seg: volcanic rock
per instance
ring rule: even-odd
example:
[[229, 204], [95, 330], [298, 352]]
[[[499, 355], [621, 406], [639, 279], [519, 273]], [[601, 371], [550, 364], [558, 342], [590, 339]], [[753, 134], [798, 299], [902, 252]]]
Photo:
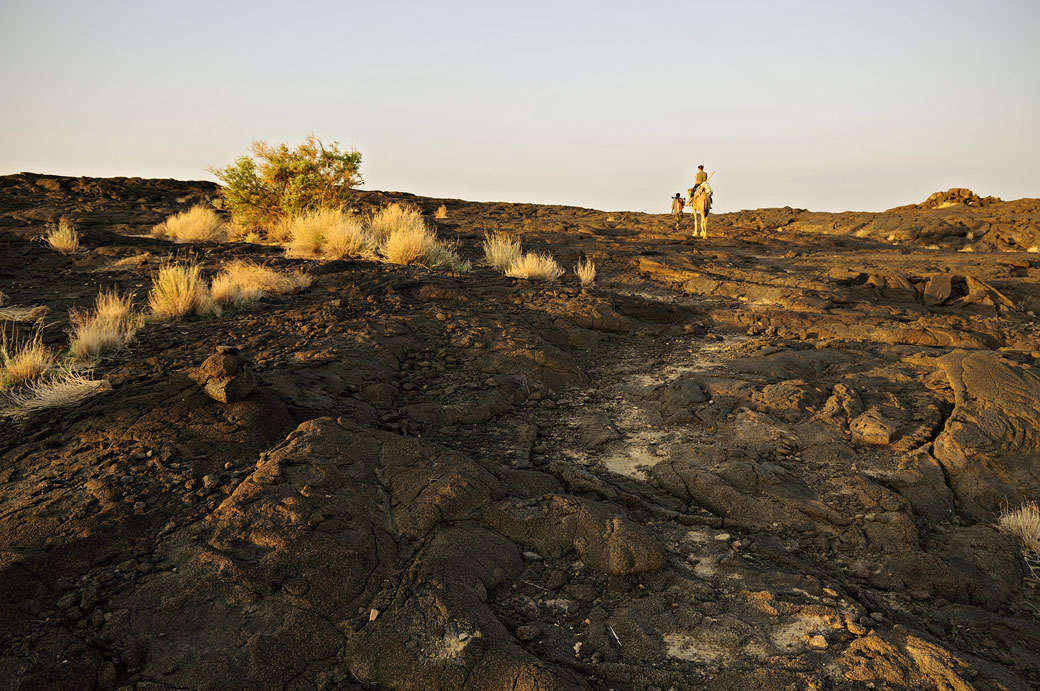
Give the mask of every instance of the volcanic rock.
[[245, 357], [235, 348], [227, 346], [217, 346], [217, 352], [207, 358], [201, 366], [191, 372], [191, 378], [200, 385], [208, 396], [222, 403], [228, 403], [243, 400], [256, 390], [256, 378]]
[[[998, 201], [959, 190], [888, 212], [821, 213], [789, 207], [710, 216], [707, 240], [694, 240], [667, 215], [425, 198], [398, 192], [358, 191], [353, 205], [361, 215], [400, 202], [431, 216], [443, 203], [450, 217], [430, 220], [475, 268], [457, 275], [373, 261], [316, 261], [286, 257], [281, 247], [247, 243], [171, 244], [148, 233], [164, 217], [218, 196], [212, 183], [24, 174], [0, 177], [0, 314], [13, 338], [33, 334], [15, 306], [49, 310], [39, 338], [53, 353], [68, 349], [69, 311], [89, 309], [102, 289], [142, 296], [159, 261], [198, 261], [207, 277], [241, 258], [313, 277], [311, 288], [225, 309], [220, 316], [148, 321], [124, 348], [95, 362], [95, 375], [113, 386], [75, 402], [34, 399], [32, 389], [4, 390], [0, 449], [0, 689], [678, 689], [817, 688], [1028, 689], [1040, 687], [1036, 584], [1024, 546], [996, 528], [1000, 511], [1040, 497], [1040, 324], [1039, 200]], [[586, 256], [597, 263], [596, 285], [583, 288], [571, 272], [550, 283], [506, 277], [482, 263], [481, 242], [489, 229], [505, 232], [569, 265]], [[80, 229], [82, 252], [68, 257], [32, 240], [62, 215]]]

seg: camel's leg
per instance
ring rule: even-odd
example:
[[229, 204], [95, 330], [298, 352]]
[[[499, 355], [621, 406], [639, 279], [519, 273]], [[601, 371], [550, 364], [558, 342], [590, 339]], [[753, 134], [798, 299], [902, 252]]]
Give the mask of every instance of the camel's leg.
[[703, 236], [706, 240], [708, 236], [707, 231], [707, 218], [709, 214], [705, 213], [702, 218], [702, 224]]

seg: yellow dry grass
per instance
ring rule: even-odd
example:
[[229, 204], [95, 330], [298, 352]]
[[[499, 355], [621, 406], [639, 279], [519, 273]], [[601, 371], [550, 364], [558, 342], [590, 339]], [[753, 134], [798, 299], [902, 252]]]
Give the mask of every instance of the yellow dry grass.
[[222, 242], [228, 240], [228, 230], [227, 225], [213, 209], [205, 205], [199, 204], [186, 211], [175, 214], [153, 228], [152, 234], [157, 236], [164, 237], [178, 243], [205, 242]]
[[496, 231], [491, 234], [484, 233], [483, 248], [488, 264], [497, 270], [504, 273], [521, 258], [521, 243], [519, 239], [501, 231]]
[[1013, 511], [1009, 508], [1002, 511], [998, 522], [998, 529], [1017, 538], [1026, 550], [1033, 552], [1035, 556], [1040, 557], [1040, 508], [1036, 502], [1028, 502]]
[[403, 228], [391, 231], [381, 242], [379, 248], [379, 253], [386, 262], [395, 264], [406, 265], [420, 264], [436, 243], [436, 237], [428, 228]]
[[505, 272], [507, 276], [532, 280], [538, 280], [550, 282], [554, 281], [564, 273], [564, 269], [550, 255], [528, 252], [510, 266]]
[[412, 236], [418, 236], [425, 232], [429, 232], [426, 223], [417, 209], [396, 203], [392, 203], [377, 212], [370, 217], [368, 223], [369, 230], [376, 241], [381, 245], [394, 233]]
[[264, 235], [267, 241], [273, 243], [283, 245], [288, 243], [292, 236], [293, 216], [281, 218], [274, 222], [264, 228]]
[[586, 257], [579, 261], [573, 270], [580, 280], [582, 287], [588, 287], [594, 284], [597, 271], [594, 262], [590, 259]]
[[205, 314], [213, 312], [218, 309], [202, 276], [200, 268], [197, 264], [179, 264], [173, 263], [162, 266], [154, 277], [148, 300], [153, 314], [158, 318], [178, 318], [193, 314]]
[[424, 225], [420, 226], [403, 225], [402, 227], [392, 230], [379, 245], [379, 254], [385, 262], [402, 265], [421, 265], [430, 268], [445, 268], [449, 265], [457, 264], [457, 270], [461, 272], [469, 268], [458, 257], [454, 250], [439, 242], [434, 231]]
[[288, 244], [286, 250], [287, 256], [310, 258], [339, 259], [370, 259], [375, 257], [376, 242], [365, 228], [360, 218], [337, 209], [327, 209], [302, 214], [288, 218], [278, 224], [277, 235], [286, 235]]
[[94, 394], [111, 388], [107, 381], [94, 380], [83, 374], [65, 368], [53, 376], [45, 379], [39, 379], [23, 389], [8, 396], [11, 405], [0, 411], [13, 417], [24, 417], [36, 411], [76, 404]]
[[447, 210], [445, 205], [441, 204], [434, 212], [434, 218], [440, 220], [447, 219]]
[[95, 302], [93, 312], [70, 312], [70, 320], [74, 329], [70, 339], [70, 351], [75, 358], [85, 360], [97, 357], [103, 353], [121, 347], [132, 339], [140, 324], [140, 317], [133, 312], [133, 295], [120, 296], [116, 291], [106, 291], [99, 294]]
[[29, 384], [43, 376], [54, 365], [54, 355], [42, 344], [42, 334], [38, 329], [33, 337], [20, 343], [13, 338], [9, 339], [5, 331], [0, 342], [0, 388], [14, 388]]
[[6, 307], [0, 307], [0, 321], [12, 321], [17, 322], [36, 321], [41, 319], [49, 313], [49, 309], [45, 306], [31, 306], [11, 305]]
[[234, 242], [247, 242], [253, 243], [261, 241], [261, 233], [255, 229], [236, 222], [232, 220], [225, 225], [225, 232], [228, 240]]
[[284, 273], [266, 266], [243, 260], [235, 260], [223, 267], [211, 283], [210, 292], [213, 299], [219, 303], [229, 302], [239, 304], [245, 304], [256, 300], [265, 295], [291, 293], [309, 286], [312, 281], [310, 276], [301, 272]]
[[64, 254], [75, 252], [79, 247], [79, 235], [66, 218], [62, 217], [58, 223], [48, 225], [48, 231], [45, 237], [48, 244], [51, 248]]

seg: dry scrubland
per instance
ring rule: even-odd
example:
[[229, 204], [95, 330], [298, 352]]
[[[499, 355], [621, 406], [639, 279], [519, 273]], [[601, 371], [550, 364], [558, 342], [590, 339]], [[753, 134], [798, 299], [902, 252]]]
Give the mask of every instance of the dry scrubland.
[[[885, 213], [823, 214], [785, 207], [712, 216], [710, 240], [693, 242], [667, 216], [361, 192], [343, 211], [293, 214], [251, 229], [230, 224], [210, 183], [20, 175], [0, 177], [0, 317], [3, 321], [0, 474], [0, 688], [205, 689], [781, 689], [1028, 689], [1040, 687], [1040, 605], [1036, 502], [1040, 494], [1040, 328], [1040, 201], [1003, 202], [956, 189]], [[47, 225], [77, 234], [78, 248], [54, 252]]]

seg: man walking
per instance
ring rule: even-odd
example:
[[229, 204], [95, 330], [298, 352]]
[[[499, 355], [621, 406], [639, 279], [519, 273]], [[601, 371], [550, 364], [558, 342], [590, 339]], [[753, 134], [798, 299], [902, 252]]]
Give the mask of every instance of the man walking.
[[681, 196], [679, 192], [676, 192], [674, 198], [672, 199], [671, 210], [675, 218], [675, 229], [678, 230], [683, 218], [683, 209], [685, 205], [685, 201]]

